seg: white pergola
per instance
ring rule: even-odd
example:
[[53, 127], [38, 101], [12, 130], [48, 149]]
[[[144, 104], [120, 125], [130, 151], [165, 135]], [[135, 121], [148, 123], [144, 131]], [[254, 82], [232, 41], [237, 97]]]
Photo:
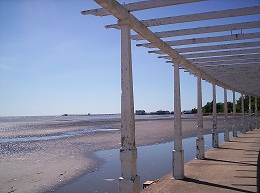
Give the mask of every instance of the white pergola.
[[[227, 90], [233, 91], [233, 136], [237, 137], [237, 130], [235, 122], [236, 111], [235, 104], [235, 92], [239, 92], [242, 96], [248, 95], [254, 97], [256, 102], [260, 94], [260, 5], [224, 10], [219, 10], [183, 15], [172, 16], [163, 18], [154, 18], [146, 20], [139, 20], [130, 12], [160, 8], [168, 6], [177, 6], [181, 4], [191, 3], [195, 10], [197, 3], [202, 0], [153, 0], [141, 1], [122, 5], [115, 0], [94, 0], [103, 8], [82, 11], [83, 15], [91, 14], [98, 16], [105, 16], [112, 15], [118, 19], [118, 23], [107, 25], [106, 28], [113, 28], [121, 30], [121, 76], [122, 82], [121, 86], [122, 90], [121, 103], [121, 146], [120, 153], [122, 177], [119, 180], [119, 193], [135, 193], [140, 191], [140, 180], [136, 170], [137, 149], [135, 145], [135, 129], [132, 72], [131, 45], [131, 39], [136, 41], [143, 40], [148, 42], [137, 44], [137, 46], [149, 48], [153, 48], [153, 50], [148, 50], [148, 53], [159, 54], [158, 58], [166, 59], [166, 63], [173, 63], [174, 67], [174, 139], [173, 162], [173, 176], [176, 180], [184, 178], [184, 152], [182, 146], [182, 136], [179, 71], [180, 67], [185, 69], [197, 77], [198, 93], [198, 121], [197, 126], [198, 130], [197, 135], [197, 159], [204, 159], [204, 139], [203, 134], [201, 78], [213, 84], [213, 130], [212, 134], [213, 138], [212, 143], [213, 147], [218, 147], [218, 139], [216, 105], [216, 85], [224, 88], [224, 114], [225, 128], [224, 137], [225, 141], [229, 141], [229, 131], [227, 119]], [[191, 28], [179, 29], [174, 29], [167, 31], [152, 31], [152, 27], [168, 25], [184, 23], [191, 22]], [[214, 21], [221, 24], [197, 26], [202, 21]], [[164, 38], [173, 38], [178, 36], [178, 40], [165, 41]], [[131, 35], [130, 30], [135, 30], [136, 34]], [[243, 134], [248, 129], [243, 125]], [[243, 120], [244, 120], [244, 111], [242, 107]], [[220, 19], [230, 19], [224, 22]], [[248, 112], [251, 114], [251, 104]], [[242, 97], [242, 106], [244, 106], [244, 101]], [[206, 1], [209, 6], [211, 1]], [[256, 128], [259, 128], [257, 120]], [[187, 34], [190, 38], [186, 38]], [[257, 110], [255, 114], [257, 118]]]

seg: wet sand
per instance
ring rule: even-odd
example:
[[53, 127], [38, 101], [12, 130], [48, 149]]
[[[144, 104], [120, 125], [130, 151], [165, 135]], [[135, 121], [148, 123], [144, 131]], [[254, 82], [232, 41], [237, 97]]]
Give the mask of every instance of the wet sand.
[[[73, 180], [82, 175], [98, 169], [103, 161], [98, 158], [93, 154], [95, 151], [116, 148], [120, 148], [120, 122], [88, 121], [54, 121], [46, 123], [42, 122], [38, 123], [34, 123], [30, 125], [26, 124], [26, 128], [22, 130], [15, 127], [17, 123], [5, 125], [0, 123], [1, 134], [0, 132], [0, 138], [40, 136], [54, 136], [61, 133], [72, 132], [82, 130], [92, 129], [96, 127], [103, 128], [107, 132], [90, 132], [83, 135], [68, 137], [52, 140], [45, 140], [5, 143], [1, 143], [0, 166], [0, 193], [21, 192], [46, 192], [51, 191], [56, 187]], [[171, 142], [173, 138], [173, 119], [151, 120], [140, 120], [136, 121], [136, 142], [137, 146], [149, 145], [159, 143]], [[184, 138], [196, 136], [196, 116], [192, 116], [183, 120], [182, 125]], [[212, 117], [204, 117], [204, 124], [205, 134], [211, 133]], [[222, 127], [220, 122], [219, 128]]]

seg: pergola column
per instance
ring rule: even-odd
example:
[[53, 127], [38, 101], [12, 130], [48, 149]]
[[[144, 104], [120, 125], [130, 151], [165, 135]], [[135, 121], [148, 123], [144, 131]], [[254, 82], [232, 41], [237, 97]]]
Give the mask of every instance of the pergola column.
[[224, 89], [224, 141], [228, 142], [229, 140], [229, 136], [228, 121], [228, 116], [227, 101], [227, 91], [225, 87]]
[[249, 110], [248, 108], [249, 112], [248, 114], [249, 118], [248, 129], [251, 130], [252, 130], [252, 122], [251, 124], [252, 120], [252, 117], [251, 119], [252, 114], [251, 105], [252, 105], [251, 100], [251, 95], [249, 95]]
[[140, 178], [137, 174], [137, 169], [136, 165], [137, 157], [137, 149], [135, 145], [135, 131], [134, 108], [133, 90], [132, 69], [131, 47], [130, 30], [129, 20], [119, 20], [119, 24], [121, 27], [121, 92], [122, 90], [121, 97], [121, 146], [120, 150], [121, 170], [121, 176], [119, 179], [119, 193], [140, 193]]
[[237, 133], [236, 118], [236, 102], [235, 97], [235, 93], [233, 90], [233, 124], [232, 128], [233, 132], [233, 137], [237, 137]]
[[257, 97], [255, 97], [255, 121], [256, 129], [259, 129], [258, 114], [258, 108], [257, 101]]
[[218, 134], [217, 125], [217, 114], [216, 99], [216, 87], [215, 83], [212, 83], [213, 89], [213, 123], [212, 138], [212, 147], [214, 148], [218, 148], [219, 146]]
[[242, 108], [242, 125], [241, 123], [242, 129], [242, 133], [245, 134], [246, 133], [245, 124], [245, 119], [244, 104], [244, 96], [245, 95], [241, 94], [241, 100], [242, 106], [241, 104]]
[[181, 113], [181, 107], [180, 88], [180, 84], [179, 67], [180, 61], [178, 60], [173, 60], [174, 66], [174, 141], [173, 160], [173, 178], [178, 179], [183, 179], [184, 177], [184, 151], [182, 145], [182, 132]]
[[205, 158], [204, 153], [204, 145], [203, 128], [203, 124], [202, 107], [202, 96], [201, 79], [201, 75], [197, 75], [197, 130], [196, 147], [196, 158], [199, 159], [203, 159]]

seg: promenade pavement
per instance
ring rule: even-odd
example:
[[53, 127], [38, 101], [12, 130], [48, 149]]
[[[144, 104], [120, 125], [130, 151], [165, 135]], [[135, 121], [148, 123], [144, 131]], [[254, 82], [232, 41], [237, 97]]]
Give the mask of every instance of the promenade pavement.
[[221, 143], [219, 148], [213, 148], [206, 152], [204, 161], [195, 159], [185, 164], [184, 171], [185, 179], [179, 180], [172, 179], [172, 173], [169, 174], [161, 179], [157, 183], [153, 184], [146, 189], [142, 190], [142, 193], [233, 193], [238, 192], [257, 193], [257, 175], [258, 155], [260, 147], [260, 129], [255, 129], [255, 130], [246, 132], [246, 134], [241, 134], [235, 138], [231, 138], [229, 142], [225, 142]]

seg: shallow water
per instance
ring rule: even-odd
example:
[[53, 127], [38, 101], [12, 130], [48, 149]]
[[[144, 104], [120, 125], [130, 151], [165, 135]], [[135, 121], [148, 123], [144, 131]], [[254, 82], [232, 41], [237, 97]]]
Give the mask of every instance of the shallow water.
[[[4, 117], [0, 117], [0, 123], [15, 123], [20, 122], [24, 123], [41, 122], [60, 121], [120, 121], [122, 115], [118, 114], [113, 114], [115, 115], [80, 115], [60, 116], [20, 116]], [[135, 119], [137, 120], [142, 119], [162, 119], [173, 118], [173, 117], [172, 113], [168, 115], [135, 115]], [[182, 117], [194, 117], [194, 115], [188, 114], [183, 114]]]
[[65, 138], [71, 137], [84, 135], [92, 133], [100, 132], [104, 132], [119, 131], [119, 129], [111, 129], [93, 128], [89, 128], [87, 129], [80, 130], [76, 131], [64, 132], [58, 134], [58, 135], [40, 136], [32, 136], [24, 137], [6, 138], [0, 138], [0, 143], [5, 143], [22, 142], [38, 141], [53, 140]]
[[24, 123], [41, 122], [60, 121], [87, 121], [92, 120], [90, 121], [97, 120], [107, 120], [119, 119], [120, 117], [120, 115], [74, 115], [76, 116], [73, 115], [69, 116], [22, 116], [4, 117], [0, 117], [0, 123], [13, 123], [20, 122]]
[[[100, 169], [93, 172], [89, 174], [85, 175], [73, 182], [63, 186], [59, 189], [54, 191], [56, 193], [83, 193], [103, 193], [105, 192], [110, 193], [114, 193], [118, 191], [118, 179], [121, 175], [120, 173], [121, 167], [119, 155], [119, 149], [113, 149], [109, 150], [101, 151], [96, 152], [96, 155], [105, 160], [105, 164], [102, 165]], [[140, 177], [141, 189], [143, 183], [148, 180], [155, 180], [160, 178], [166, 175], [172, 171], [172, 158], [173, 142], [167, 142], [169, 143], [158, 144], [147, 146], [138, 147], [137, 172]], [[191, 138], [183, 139], [184, 159], [185, 163], [195, 158], [196, 154], [196, 137]], [[212, 135], [210, 134], [204, 136], [205, 146], [205, 152], [211, 148]], [[224, 134], [220, 132], [219, 137], [219, 143], [223, 142]], [[230, 132], [230, 137], [232, 137], [232, 132]]]

